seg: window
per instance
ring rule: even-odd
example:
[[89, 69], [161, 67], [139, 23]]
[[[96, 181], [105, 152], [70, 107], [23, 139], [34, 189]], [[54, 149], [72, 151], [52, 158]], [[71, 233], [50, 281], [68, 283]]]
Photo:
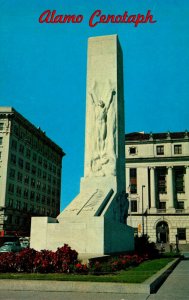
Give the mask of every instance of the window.
[[17, 188], [16, 192], [17, 196], [19, 196], [20, 198], [21, 194], [21, 187], [17, 186]]
[[51, 182], [51, 176], [52, 175], [48, 174], [48, 182]]
[[56, 166], [53, 165], [52, 170], [55, 175], [56, 173]]
[[37, 184], [37, 189], [40, 189], [41, 187], [41, 183], [38, 179]]
[[12, 140], [11, 147], [12, 149], [16, 151], [17, 149], [17, 141], [16, 140]]
[[14, 179], [15, 177], [15, 170], [14, 169], [10, 169], [9, 176], [10, 178]]
[[60, 178], [61, 174], [61, 169], [57, 169], [57, 176], [59, 176]]
[[30, 148], [29, 150], [27, 147], [26, 152], [26, 157], [29, 158], [30, 158], [31, 154]]
[[164, 210], [166, 210], [166, 202], [159, 202], [159, 209]]
[[32, 174], [36, 174], [36, 167], [32, 165]]
[[21, 206], [21, 201], [18, 201], [17, 199], [16, 204], [16, 209], [20, 210]]
[[44, 168], [47, 168], [47, 161], [45, 159], [43, 164]]
[[18, 181], [21, 182], [22, 182], [23, 177], [22, 173], [18, 172], [17, 177]]
[[41, 170], [42, 169], [38, 169], [37, 175], [39, 176], [37, 177], [41, 177], [41, 173], [42, 175]]
[[180, 240], [186, 240], [186, 228], [177, 228], [177, 233], [179, 241]]
[[24, 163], [22, 158], [19, 158], [18, 161], [18, 165], [22, 170], [23, 166]]
[[33, 178], [31, 178], [31, 186], [34, 187], [35, 187], [35, 179]]
[[29, 184], [29, 177], [30, 176], [26, 175], [25, 174], [24, 181], [25, 184]]
[[36, 162], [37, 158], [37, 157], [36, 153], [33, 153], [33, 157], [32, 157], [34, 162]]
[[133, 155], [137, 153], [136, 151], [136, 147], [130, 147], [129, 149], [129, 153]]
[[131, 212], [137, 212], [137, 200], [131, 200]]
[[3, 123], [0, 123], [0, 130], [3, 130]]
[[24, 152], [24, 147], [21, 143], [19, 147], [19, 152], [23, 154]]
[[26, 170], [29, 171], [30, 171], [30, 163], [28, 162], [26, 162], [25, 167]]
[[13, 207], [13, 199], [10, 199], [9, 197], [8, 203], [8, 207]]
[[43, 164], [42, 163], [42, 157], [40, 156], [39, 155], [38, 160], [39, 165]]
[[43, 192], [46, 192], [46, 184], [43, 184], [42, 189]]
[[157, 155], [164, 155], [164, 146], [158, 146], [157, 145], [156, 150]]
[[131, 168], [130, 171], [130, 193], [132, 194], [137, 193], [137, 169], [135, 168]]
[[3, 139], [4, 138], [0, 137], [0, 145], [2, 145]]
[[30, 196], [30, 200], [34, 200], [35, 196], [35, 192], [33, 191], [31, 191]]
[[18, 126], [17, 125], [13, 125], [15, 126], [12, 128], [14, 128], [14, 132], [17, 137], [19, 134]]
[[28, 199], [28, 195], [29, 193], [28, 189], [25, 189], [24, 192], [24, 198], [27, 199]]
[[9, 182], [8, 190], [10, 193], [14, 193], [14, 184], [10, 183]]
[[36, 201], [39, 202], [40, 202], [40, 194], [38, 192], [36, 195]]
[[167, 186], [166, 179], [167, 169], [165, 168], [160, 168], [158, 169], [157, 170], [157, 180], [158, 192], [162, 194], [165, 193], [167, 193]]
[[45, 203], [46, 202], [46, 198], [45, 195], [42, 195], [42, 203]]
[[185, 210], [184, 209], [184, 201], [178, 201], [177, 204], [177, 209]]
[[16, 165], [16, 155], [12, 154], [11, 155], [11, 163], [15, 165]]
[[24, 211], [27, 211], [28, 209], [28, 204], [25, 202], [24, 201], [23, 207]]
[[182, 154], [182, 145], [174, 145], [174, 154]]
[[184, 179], [185, 169], [183, 168], [175, 168], [175, 188], [177, 193], [183, 193], [185, 192], [185, 188]]

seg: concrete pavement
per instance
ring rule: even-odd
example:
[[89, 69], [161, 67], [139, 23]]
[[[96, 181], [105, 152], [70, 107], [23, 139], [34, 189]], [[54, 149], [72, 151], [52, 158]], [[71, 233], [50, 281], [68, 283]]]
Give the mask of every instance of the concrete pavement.
[[153, 299], [158, 300], [185, 300], [189, 299], [189, 260], [185, 260], [181, 261], [170, 275], [157, 292], [158, 293], [150, 295], [148, 299], [151, 300]]

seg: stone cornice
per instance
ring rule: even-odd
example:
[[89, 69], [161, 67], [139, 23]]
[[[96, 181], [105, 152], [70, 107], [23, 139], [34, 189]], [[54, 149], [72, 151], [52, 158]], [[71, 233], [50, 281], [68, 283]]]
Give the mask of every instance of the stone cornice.
[[176, 157], [178, 156], [170, 157], [164, 157], [160, 156], [162, 157], [156, 157], [148, 158], [150, 157], [140, 158], [142, 157], [138, 158], [127, 158], [125, 159], [126, 163], [146, 163], [153, 162], [157, 163], [164, 162], [184, 162], [189, 161], [189, 156], [182, 156]]
[[5, 119], [7, 118], [11, 120], [11, 121], [14, 120], [20, 124], [24, 127], [30, 132], [38, 138], [42, 140], [44, 143], [48, 144], [51, 148], [56, 149], [57, 152], [62, 156], [66, 155], [65, 154], [62, 149], [61, 147], [60, 147], [44, 134], [46, 133], [44, 132], [39, 128], [38, 128], [29, 121], [19, 113], [13, 108], [12, 107], [8, 107], [8, 110], [3, 112], [1, 110], [0, 113], [0, 119]]

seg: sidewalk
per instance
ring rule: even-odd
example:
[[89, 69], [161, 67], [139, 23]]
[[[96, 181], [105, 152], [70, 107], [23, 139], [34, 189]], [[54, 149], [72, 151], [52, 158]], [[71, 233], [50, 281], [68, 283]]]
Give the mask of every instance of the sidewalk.
[[171, 300], [185, 300], [189, 299], [189, 260], [184, 260], [182, 261], [181, 261], [159, 289], [156, 294], [153, 294], [148, 297], [149, 300]]

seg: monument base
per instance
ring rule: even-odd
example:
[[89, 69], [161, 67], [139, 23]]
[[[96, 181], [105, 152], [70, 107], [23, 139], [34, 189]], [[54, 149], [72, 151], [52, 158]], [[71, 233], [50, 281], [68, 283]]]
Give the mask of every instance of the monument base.
[[77, 218], [66, 219], [60, 223], [57, 223], [57, 219], [53, 219], [48, 217], [32, 217], [31, 234], [31, 240], [30, 247], [38, 250], [47, 249], [55, 251], [57, 248], [67, 244], [77, 251], [80, 255], [89, 254], [92, 256], [97, 256], [128, 251], [132, 251], [134, 247], [133, 240], [133, 229], [125, 224], [123, 224], [107, 219], [106, 220], [102, 217], [86, 218], [81, 217]]
[[77, 251], [80, 255], [89, 253], [93, 256], [129, 251], [134, 249], [134, 237], [133, 229], [124, 223], [126, 218], [123, 214], [127, 200], [122, 194], [116, 193], [111, 189], [104, 186], [103, 189], [99, 188], [100, 189], [83, 189], [80, 193], [56, 219], [45, 217], [33, 217], [31, 227], [31, 239], [30, 246], [35, 249], [38, 250], [44, 249], [55, 250], [65, 244], [67, 244]]

